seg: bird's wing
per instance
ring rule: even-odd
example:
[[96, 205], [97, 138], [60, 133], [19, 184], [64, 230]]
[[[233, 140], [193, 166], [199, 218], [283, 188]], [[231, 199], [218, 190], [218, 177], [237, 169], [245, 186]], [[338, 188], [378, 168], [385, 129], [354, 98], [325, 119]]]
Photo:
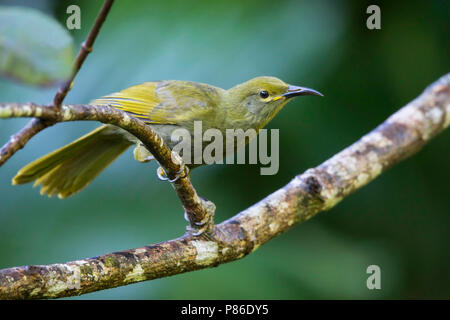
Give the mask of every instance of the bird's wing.
[[148, 123], [157, 124], [181, 124], [187, 121], [202, 120], [206, 118], [213, 112], [219, 101], [221, 89], [209, 85], [186, 81], [168, 80], [170, 81], [149, 82], [134, 86], [93, 101], [92, 104], [103, 105], [107, 105], [125, 111], [142, 120]]
[[160, 123], [169, 124], [160, 119], [152, 119], [148, 116], [154, 107], [161, 103], [161, 99], [157, 95], [155, 89], [158, 83], [159, 82], [148, 82], [133, 86], [118, 92], [102, 97], [91, 102], [94, 105], [106, 105], [126, 112], [146, 122], [155, 123]]
[[185, 125], [191, 123], [196, 120], [211, 120], [217, 111], [216, 107], [218, 106], [222, 89], [205, 84], [185, 81], [163, 81], [158, 84], [156, 89], [157, 95], [161, 100], [161, 103], [156, 106], [150, 111], [150, 119], [164, 119], [168, 122], [181, 125]]

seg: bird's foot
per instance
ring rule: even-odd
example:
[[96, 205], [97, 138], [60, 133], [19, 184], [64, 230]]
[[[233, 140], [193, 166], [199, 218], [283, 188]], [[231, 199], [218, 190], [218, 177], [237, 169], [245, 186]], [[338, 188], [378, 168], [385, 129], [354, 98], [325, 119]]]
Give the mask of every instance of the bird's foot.
[[137, 144], [135, 148], [134, 149], [133, 153], [135, 160], [140, 161], [138, 162], [144, 163], [149, 162], [155, 159], [151, 153], [141, 144]]
[[174, 178], [172, 179], [169, 178], [166, 173], [162, 167], [158, 167], [157, 171], [157, 175], [160, 181], [167, 181], [171, 183], [173, 183], [182, 178], [188, 177], [190, 172], [189, 167], [188, 167], [183, 163], [181, 168], [176, 174]]
[[195, 237], [203, 236], [209, 238], [207, 239], [213, 240], [210, 234], [214, 228], [214, 215], [216, 207], [215, 207], [214, 203], [204, 198], [199, 197], [201, 201], [206, 212], [202, 220], [196, 221], [194, 217], [190, 215], [185, 211], [184, 216], [185, 220], [190, 224], [186, 227], [186, 231], [190, 234]]

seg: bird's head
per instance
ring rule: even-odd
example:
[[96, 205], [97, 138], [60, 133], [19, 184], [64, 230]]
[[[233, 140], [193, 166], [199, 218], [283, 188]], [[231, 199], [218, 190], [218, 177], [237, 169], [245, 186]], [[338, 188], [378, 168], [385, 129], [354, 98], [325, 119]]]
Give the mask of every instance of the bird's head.
[[247, 110], [254, 120], [258, 123], [258, 127], [263, 127], [281, 110], [283, 106], [293, 98], [298, 96], [309, 95], [324, 96], [319, 92], [309, 88], [291, 85], [287, 84], [281, 80], [274, 77], [263, 76], [257, 77], [236, 86], [228, 90], [226, 95], [230, 107], [237, 106], [241, 109]]

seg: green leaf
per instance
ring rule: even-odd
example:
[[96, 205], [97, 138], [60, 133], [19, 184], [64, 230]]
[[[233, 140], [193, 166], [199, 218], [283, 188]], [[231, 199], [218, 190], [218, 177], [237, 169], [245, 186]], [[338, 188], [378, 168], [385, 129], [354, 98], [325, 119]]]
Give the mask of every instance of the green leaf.
[[75, 51], [73, 41], [68, 31], [52, 18], [34, 9], [22, 7], [0, 7], [0, 73], [14, 79], [28, 84], [45, 86], [52, 85], [66, 79], [70, 76]]

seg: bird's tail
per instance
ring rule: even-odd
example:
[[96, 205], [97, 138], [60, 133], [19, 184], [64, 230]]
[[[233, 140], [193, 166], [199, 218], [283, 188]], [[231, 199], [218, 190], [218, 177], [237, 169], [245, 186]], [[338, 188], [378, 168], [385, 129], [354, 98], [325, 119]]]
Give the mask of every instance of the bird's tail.
[[104, 125], [73, 142], [51, 153], [36, 160], [22, 168], [12, 180], [13, 185], [31, 182], [35, 180], [35, 186], [41, 184], [41, 194], [46, 194], [49, 196], [57, 195], [61, 198], [65, 198], [70, 196], [84, 188], [111, 163], [131, 145], [131, 142], [116, 134], [111, 134], [111, 129]]

